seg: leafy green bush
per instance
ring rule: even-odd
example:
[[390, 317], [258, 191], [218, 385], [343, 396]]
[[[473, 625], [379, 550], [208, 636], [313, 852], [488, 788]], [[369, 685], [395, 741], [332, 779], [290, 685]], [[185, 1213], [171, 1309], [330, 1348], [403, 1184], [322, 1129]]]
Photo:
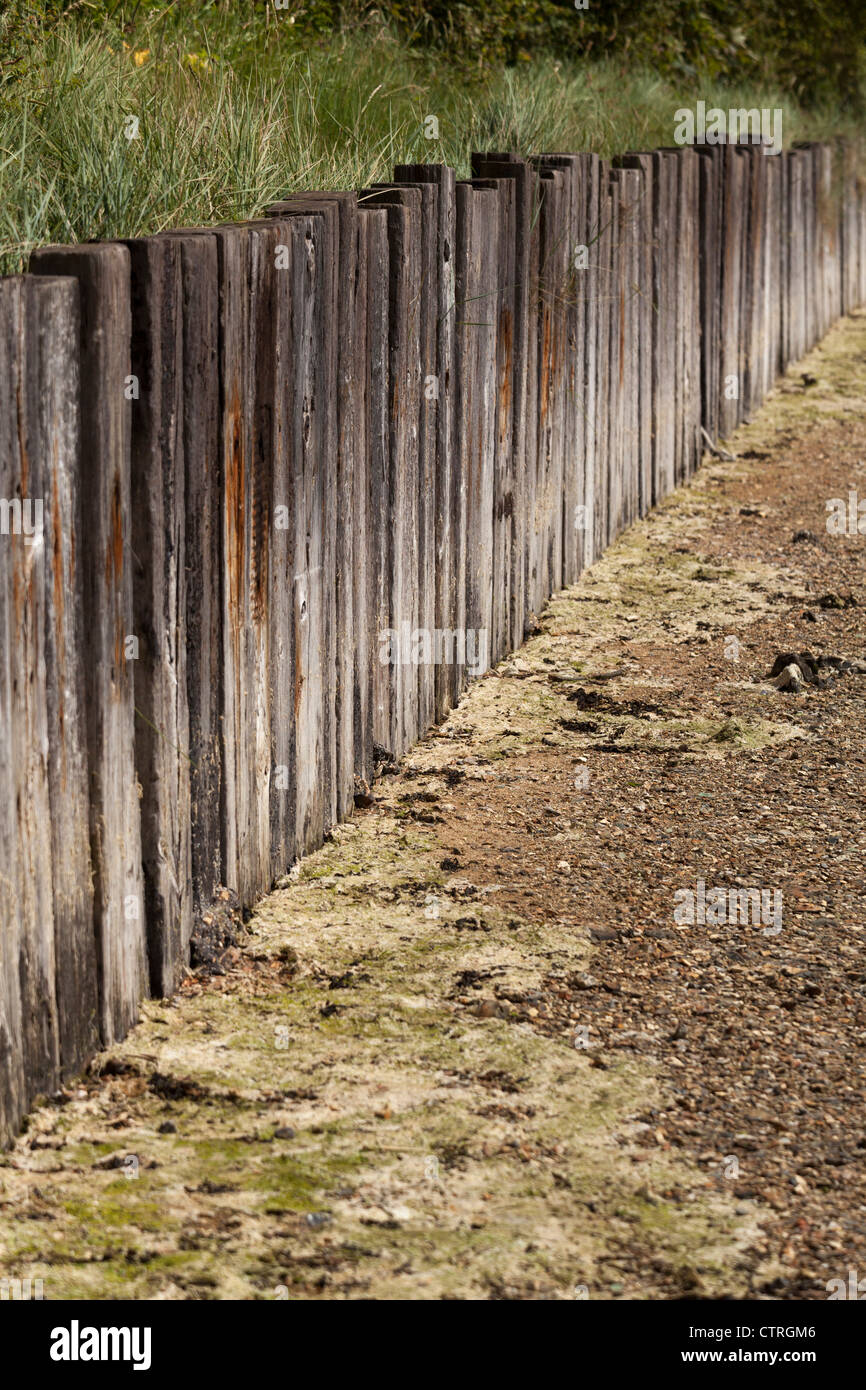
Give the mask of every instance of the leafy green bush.
[[165, 38], [194, 37], [228, 51], [234, 62], [246, 51], [252, 59], [265, 41], [290, 34], [294, 45], [376, 17], [396, 30], [409, 49], [448, 50], [449, 60], [462, 66], [519, 65], [544, 52], [565, 60], [623, 58], [636, 66], [649, 67], [667, 80], [715, 80], [729, 83], [774, 84], [806, 103], [835, 101], [858, 110], [866, 74], [866, 3], [862, 0], [586, 0], [586, 9], [577, 9], [573, 0], [392, 0], [290, 0], [278, 11], [273, 0], [7, 0], [2, 32], [6, 52], [2, 70], [8, 72], [27, 42], [43, 23], [53, 25], [63, 16], [90, 26], [108, 23], [132, 39], [141, 27], [157, 21]]

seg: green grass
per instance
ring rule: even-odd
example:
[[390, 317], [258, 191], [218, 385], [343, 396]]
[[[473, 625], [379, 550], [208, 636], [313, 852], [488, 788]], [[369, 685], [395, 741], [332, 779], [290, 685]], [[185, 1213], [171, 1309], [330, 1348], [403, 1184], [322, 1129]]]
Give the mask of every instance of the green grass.
[[[73, 17], [29, 30], [0, 89], [0, 271], [22, 270], [34, 245], [149, 234], [172, 226], [206, 224], [258, 215], [269, 202], [296, 189], [355, 188], [390, 177], [394, 162], [447, 161], [465, 178], [472, 149], [509, 149], [524, 153], [592, 149], [605, 156], [672, 143], [675, 110], [702, 97], [708, 104], [783, 107], [784, 143], [845, 132], [846, 124], [836, 113], [800, 109], [791, 98], [771, 89], [728, 89], [695, 78], [672, 81], [630, 67], [623, 59], [585, 62], [541, 56], [510, 66], [469, 67], [456, 55], [411, 47], [376, 19], [353, 31], [324, 38], [298, 33], [272, 15], [269, 24], [250, 29], [240, 7], [214, 11], [210, 27], [200, 15], [184, 33], [147, 18], [136, 26], [127, 49], [120, 30], [108, 24], [83, 26]], [[438, 120], [439, 139], [425, 138], [425, 120]], [[0, 54], [9, 51], [0, 15]], [[129, 140], [130, 118], [138, 119], [138, 136]]]

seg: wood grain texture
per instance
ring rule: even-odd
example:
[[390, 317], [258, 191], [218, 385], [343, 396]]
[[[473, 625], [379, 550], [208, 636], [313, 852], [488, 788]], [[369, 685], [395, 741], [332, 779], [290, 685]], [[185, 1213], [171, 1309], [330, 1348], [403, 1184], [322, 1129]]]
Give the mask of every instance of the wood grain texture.
[[633, 290], [635, 322], [634, 329], [637, 357], [636, 405], [637, 493], [637, 515], [644, 515], [652, 504], [653, 478], [652, 358], [653, 344], [653, 241], [652, 158], [648, 153], [629, 153], [621, 158], [622, 167], [636, 172], [639, 180], [633, 186], [634, 284]]
[[515, 273], [514, 260], [516, 207], [512, 180], [480, 176], [478, 170], [484, 161], [473, 155], [473, 187], [493, 191], [497, 229], [498, 263], [489, 308], [494, 325], [496, 348], [495, 394], [493, 404], [494, 451], [493, 470], [492, 523], [491, 628], [489, 641], [491, 662], [498, 661], [508, 647], [510, 615], [509, 591], [512, 533], [511, 521], [514, 493], [513, 462], [513, 424], [514, 302]]
[[[56, 1088], [63, 1065], [94, 1040], [95, 982], [92, 918], [87, 918], [89, 865], [86, 841], [86, 787], [78, 692], [63, 689], [68, 659], [81, 655], [64, 647], [75, 634], [76, 617], [66, 618], [66, 604], [74, 603], [75, 589], [66, 590], [64, 562], [74, 519], [64, 473], [78, 458], [77, 392], [78, 308], [75, 282], [21, 276], [0, 283], [0, 356], [2, 423], [0, 435], [0, 621], [5, 659], [0, 667], [0, 705], [8, 746], [2, 775], [0, 925], [0, 1140], [10, 1139], [29, 1101]], [[90, 992], [73, 1002], [68, 990], [76, 982]], [[60, 968], [70, 972], [57, 992], [58, 947]], [[70, 1020], [70, 1007], [81, 1011]]]
[[413, 166], [396, 166], [394, 181], [402, 186], [416, 187], [420, 197], [420, 217], [418, 228], [420, 267], [420, 292], [417, 306], [420, 366], [417, 508], [418, 562], [418, 626], [430, 639], [430, 659], [418, 661], [417, 730], [425, 733], [434, 721], [436, 702], [436, 670], [434, 634], [436, 627], [436, 575], [438, 418], [444, 385], [438, 370], [439, 346], [438, 323], [440, 311], [439, 275], [441, 267], [439, 205], [440, 184], [410, 177]]
[[390, 748], [392, 721], [392, 693], [391, 670], [379, 636], [390, 627], [391, 586], [390, 579], [392, 534], [388, 501], [390, 484], [389, 402], [390, 397], [389, 312], [390, 255], [387, 208], [369, 208], [363, 203], [360, 212], [366, 238], [366, 335], [369, 543], [370, 560], [368, 586], [373, 752]]
[[[436, 432], [434, 494], [435, 522], [435, 626], [441, 631], [452, 630], [457, 622], [458, 558], [459, 539], [454, 530], [455, 504], [454, 491], [459, 482], [456, 460], [455, 319], [456, 184], [454, 170], [445, 165], [413, 165], [396, 165], [394, 178], [398, 182], [430, 182], [436, 189], [436, 231], [435, 268], [437, 295], [436, 343], [436, 373], [439, 394], [435, 407]], [[455, 703], [459, 694], [456, 663], [438, 662], [435, 669], [435, 718], [440, 720]], [[425, 399], [425, 415], [429, 417], [430, 407]]]
[[221, 601], [222, 471], [219, 362], [220, 358], [218, 256], [217, 237], [208, 233], [188, 233], [179, 238], [182, 316], [181, 400], [185, 498], [185, 619], [190, 801], [190, 848], [194, 919], [211, 904], [222, 881], [220, 812], [222, 771], [222, 606]]
[[[458, 426], [460, 483], [457, 528], [465, 533], [465, 609], [459, 602], [456, 622], [458, 672], [479, 675], [483, 667], [481, 644], [489, 643], [492, 626], [493, 510], [496, 413], [497, 319], [498, 287], [497, 278], [499, 221], [496, 190], [471, 183], [457, 184], [457, 358], [458, 394], [461, 410]], [[460, 633], [478, 644], [473, 662], [468, 650], [460, 660]]]
[[183, 348], [181, 238], [155, 237], [129, 241], [132, 325], [131, 366], [138, 385], [131, 412], [131, 499], [134, 629], [140, 647], [135, 674], [136, 721], [135, 734], [136, 771], [141, 791], [141, 837], [151, 992], [168, 997], [180, 982], [192, 928], [192, 878], [186, 611], [186, 503], [183, 413]]
[[139, 815], [139, 792], [135, 769], [133, 667], [127, 638], [134, 637], [130, 465], [130, 403], [125, 394], [130, 371], [130, 290], [128, 249], [119, 245], [91, 245], [72, 248], [50, 247], [33, 252], [30, 268], [39, 275], [75, 275], [81, 292], [81, 415], [83, 440], [81, 501], [83, 609], [85, 624], [85, 701], [90, 792], [90, 834], [99, 976], [100, 1033], [103, 1045], [123, 1036], [136, 1019], [147, 978], [144, 896]]
[[324, 193], [302, 192], [268, 207], [265, 215], [279, 217], [291, 212], [307, 214], [324, 208], [329, 218], [328, 235], [333, 254], [337, 297], [336, 368], [337, 377], [336, 418], [337, 441], [332, 503], [334, 560], [333, 592], [329, 606], [333, 629], [333, 655], [336, 681], [333, 714], [333, 817], [344, 820], [354, 805], [356, 691], [355, 668], [356, 647], [354, 625], [354, 569], [356, 552], [365, 542], [354, 503], [355, 490], [354, 477], [358, 440], [358, 367], [356, 345], [358, 310], [356, 303], [358, 266], [358, 197], [353, 191]]
[[422, 194], [420, 188], [404, 187], [371, 188], [360, 195], [363, 207], [386, 206], [389, 253], [389, 411], [388, 510], [391, 539], [389, 551], [389, 621], [377, 638], [385, 643], [385, 633], [391, 633], [389, 750], [397, 757], [407, 749], [418, 733], [418, 664], [415, 634], [419, 627], [419, 584], [418, 521], [419, 456], [422, 385], [420, 312], [422, 263], [420, 226]]

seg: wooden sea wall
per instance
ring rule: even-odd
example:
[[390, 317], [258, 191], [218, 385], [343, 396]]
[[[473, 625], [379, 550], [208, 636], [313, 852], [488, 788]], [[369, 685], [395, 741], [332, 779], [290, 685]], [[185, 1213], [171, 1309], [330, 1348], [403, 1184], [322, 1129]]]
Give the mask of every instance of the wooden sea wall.
[[357, 192], [293, 194], [253, 222], [35, 252], [29, 274], [0, 281], [0, 1143], [9, 1141], [34, 1097], [51, 1092], [134, 1023], [142, 997], [169, 995], [181, 980], [200, 919], [222, 891], [246, 909], [353, 809], [355, 792], [453, 706], [468, 681], [521, 644], [527, 617], [599, 556], [616, 535], [695, 472], [707, 436], [722, 439], [758, 406], [780, 372], [809, 349], [841, 315], [866, 301], [866, 195], [845, 147], [814, 143], [774, 157], [751, 145], [666, 149], [605, 161], [592, 154], [474, 154], [468, 182], [443, 165], [398, 166], [393, 183]]

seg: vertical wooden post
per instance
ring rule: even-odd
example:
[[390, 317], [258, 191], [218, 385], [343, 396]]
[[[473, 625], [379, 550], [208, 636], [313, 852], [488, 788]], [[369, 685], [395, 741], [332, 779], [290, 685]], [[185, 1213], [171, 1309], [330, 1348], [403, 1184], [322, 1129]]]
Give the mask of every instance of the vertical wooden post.
[[473, 187], [494, 192], [493, 204], [498, 224], [496, 236], [499, 260], [491, 290], [489, 312], [494, 325], [496, 348], [496, 370], [494, 396], [491, 406], [494, 434], [492, 501], [492, 552], [490, 658], [491, 664], [499, 660], [509, 648], [510, 605], [508, 588], [511, 575], [512, 514], [514, 499], [513, 381], [514, 377], [514, 322], [516, 215], [515, 185], [512, 179], [480, 176], [478, 170], [487, 164], [479, 154], [472, 156]]
[[390, 488], [390, 454], [389, 437], [390, 409], [389, 309], [390, 259], [387, 208], [371, 208], [362, 202], [360, 215], [366, 242], [366, 306], [367, 428], [369, 444], [369, 577], [368, 588], [371, 676], [371, 771], [374, 750], [386, 751], [391, 748], [392, 710], [391, 669], [383, 636], [390, 627], [391, 595], [391, 550], [393, 539], [389, 504]]
[[421, 330], [419, 313], [421, 298], [421, 190], [413, 187], [380, 187], [362, 191], [360, 197], [363, 207], [386, 206], [388, 215], [389, 273], [389, 413], [388, 508], [392, 530], [389, 551], [389, 629], [392, 635], [390, 665], [390, 729], [388, 749], [399, 757], [416, 737], [418, 728], [418, 670], [415, 634], [418, 628], [419, 594], [418, 513], [419, 467], [419, 436], [421, 405]]
[[599, 275], [600, 233], [600, 161], [597, 155], [586, 155], [582, 157], [584, 192], [580, 244], [586, 247], [586, 269], [581, 272], [578, 281], [581, 310], [582, 336], [584, 341], [582, 378], [583, 392], [583, 440], [584, 458], [582, 496], [579, 503], [583, 509], [577, 518], [581, 546], [579, 554], [581, 571], [596, 559], [595, 526], [598, 431], [597, 399], [598, 393], [598, 353], [600, 280]]
[[39, 275], [76, 275], [81, 286], [81, 402], [82, 438], [87, 441], [82, 488], [83, 611], [86, 616], [85, 645], [87, 739], [90, 776], [90, 831], [99, 972], [101, 1037], [105, 1045], [124, 1035], [136, 1018], [146, 982], [145, 924], [138, 794], [134, 754], [134, 637], [130, 501], [130, 309], [129, 252], [120, 244], [45, 248], [33, 252], [30, 268]]
[[46, 630], [45, 651], [55, 971], [60, 1076], [73, 1076], [98, 1045], [98, 987], [89, 832], [89, 805], [85, 697], [85, 641], [81, 570], [78, 553], [86, 542], [81, 525], [80, 316], [79, 286], [73, 278], [29, 277], [24, 283], [38, 321], [38, 338], [27, 347], [26, 370], [38, 404], [38, 447], [35, 455], [40, 459], [46, 540], [44, 545]]
[[184, 232], [175, 236], [179, 243], [182, 346], [180, 372], [185, 524], [184, 541], [186, 686], [189, 724], [188, 763], [190, 809], [190, 851], [194, 921], [211, 902], [222, 881], [220, 801], [222, 774], [222, 668], [221, 529], [223, 481], [220, 426], [220, 331], [217, 239], [213, 233]]
[[[466, 661], [457, 663], [471, 675], [481, 674], [492, 628], [493, 504], [495, 441], [496, 323], [499, 223], [495, 190], [468, 183], [457, 184], [456, 357], [457, 361], [461, 492], [459, 511], [465, 506], [465, 607], [455, 630], [466, 640]], [[470, 630], [475, 644], [474, 654], [467, 649]], [[458, 528], [464, 525], [459, 515]]]
[[639, 181], [635, 186], [633, 215], [635, 247], [635, 340], [638, 359], [636, 389], [636, 422], [637, 438], [634, 446], [638, 456], [638, 477], [637, 514], [643, 516], [652, 504], [652, 437], [653, 429], [652, 410], [653, 266], [654, 253], [653, 242], [652, 156], [647, 153], [629, 153], [621, 158], [622, 168], [638, 171]]
[[624, 421], [626, 325], [625, 290], [625, 260], [621, 221], [622, 186], [615, 170], [611, 168], [608, 172], [608, 188], [610, 200], [611, 249], [609, 301], [610, 323], [608, 364], [609, 382], [608, 411], [607, 518], [604, 545], [609, 546], [622, 527], [626, 510], [624, 491]]
[[358, 515], [353, 505], [355, 460], [357, 448], [357, 358], [355, 344], [357, 313], [358, 198], [355, 192], [301, 193], [267, 207], [266, 217], [284, 217], [289, 213], [307, 213], [324, 209], [329, 217], [329, 237], [333, 240], [338, 302], [336, 329], [329, 329], [336, 353], [337, 390], [336, 411], [337, 449], [333, 499], [335, 568], [329, 607], [332, 618], [336, 686], [333, 695], [334, 803], [331, 814], [335, 819], [344, 819], [352, 810], [354, 791], [356, 691], [355, 671], [354, 590], [355, 553], [366, 541], [358, 526]]
[[[443, 164], [428, 165], [400, 165], [394, 170], [397, 183], [431, 182], [436, 188], [436, 270], [437, 302], [435, 371], [438, 382], [438, 399], [435, 404], [436, 444], [434, 492], [435, 506], [435, 624], [440, 631], [452, 630], [456, 623], [457, 590], [464, 582], [459, 576], [458, 538], [455, 532], [455, 487], [458, 477], [456, 458], [455, 324], [456, 198], [454, 170]], [[441, 720], [454, 704], [459, 694], [456, 663], [442, 661], [435, 667], [435, 718]], [[425, 417], [429, 417], [431, 405], [424, 401]]]
[[559, 231], [556, 235], [556, 276], [560, 284], [553, 291], [557, 330], [562, 352], [562, 363], [557, 365], [557, 384], [552, 389], [562, 391], [560, 502], [556, 531], [561, 538], [561, 567], [558, 587], [575, 582], [581, 568], [584, 532], [580, 525], [582, 515], [578, 509], [585, 505], [585, 343], [584, 254], [577, 249], [588, 244], [584, 239], [585, 167], [578, 155], [557, 154], [542, 156], [536, 163], [539, 169], [557, 171], [562, 183]]
[[675, 444], [676, 426], [674, 413], [676, 358], [675, 329], [675, 287], [677, 242], [677, 171], [676, 156], [656, 150], [653, 154], [653, 235], [655, 255], [654, 268], [654, 299], [655, 303], [653, 369], [653, 496], [656, 503], [673, 489], [675, 476]]
[[418, 319], [420, 378], [417, 499], [418, 571], [418, 622], [420, 630], [428, 635], [429, 652], [422, 650], [423, 660], [418, 664], [417, 702], [417, 732], [427, 732], [435, 717], [437, 663], [435, 647], [436, 611], [436, 574], [438, 419], [442, 394], [446, 387], [437, 370], [439, 341], [438, 322], [440, 304], [439, 285], [440, 258], [439, 245], [439, 206], [440, 186], [436, 183], [409, 177], [414, 166], [397, 166], [394, 180], [402, 187], [415, 187], [420, 195], [420, 219], [418, 227], [420, 266], [420, 297], [414, 311]]
[[131, 498], [134, 629], [139, 646], [135, 677], [136, 714], [135, 733], [136, 770], [141, 791], [141, 834], [151, 991], [158, 996], [170, 995], [180, 981], [192, 928], [192, 877], [190, 824], [189, 731], [187, 695], [186, 568], [186, 511], [183, 421], [181, 238], [155, 237], [129, 241], [132, 322], [131, 365], [136, 384], [131, 409]]
[[726, 439], [736, 427], [739, 417], [739, 401], [732, 393], [740, 387], [739, 345], [740, 341], [740, 280], [742, 229], [742, 161], [735, 147], [727, 144], [723, 149], [724, 170], [720, 336], [720, 376], [719, 435]]
[[4, 660], [0, 668], [0, 715], [7, 745], [0, 772], [0, 1098], [0, 1142], [8, 1143], [33, 1097], [50, 1092], [96, 1045], [97, 990], [88, 840], [88, 802], [81, 684], [82, 671], [80, 590], [73, 561], [75, 541], [81, 539], [76, 478], [79, 461], [79, 332], [78, 287], [74, 280], [20, 276], [0, 282], [0, 631]]
[[599, 172], [599, 216], [597, 278], [596, 413], [596, 457], [594, 511], [594, 554], [600, 556], [606, 547], [609, 517], [610, 401], [611, 397], [610, 348], [612, 312], [613, 213], [609, 180], [610, 167], [607, 161], [601, 161]]
[[540, 262], [541, 248], [541, 209], [542, 195], [541, 178], [533, 167], [528, 173], [530, 216], [527, 259], [528, 293], [527, 363], [526, 454], [524, 490], [525, 578], [525, 608], [524, 623], [530, 613], [538, 613], [545, 599], [541, 585], [541, 538], [538, 518], [540, 505], [538, 412], [539, 408], [539, 319], [541, 312]]

